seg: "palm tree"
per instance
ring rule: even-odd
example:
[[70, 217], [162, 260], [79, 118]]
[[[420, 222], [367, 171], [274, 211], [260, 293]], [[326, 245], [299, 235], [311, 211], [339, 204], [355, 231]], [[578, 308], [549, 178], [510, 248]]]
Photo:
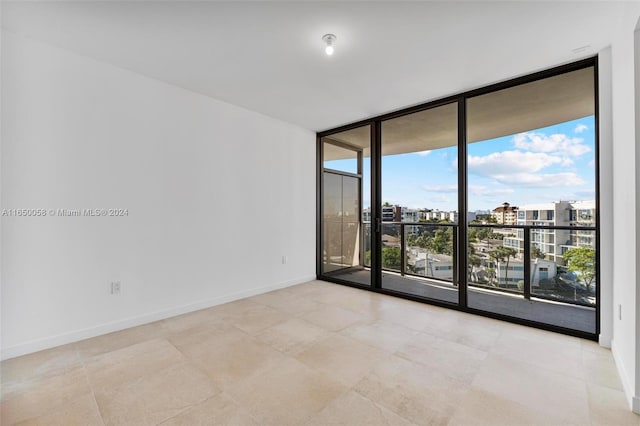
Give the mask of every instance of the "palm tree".
[[[495, 261], [495, 266], [494, 270], [499, 271], [498, 266], [501, 261], [504, 261], [504, 255], [502, 251], [498, 249], [500, 249], [500, 247], [497, 248], [493, 250], [492, 250], [487, 253], [489, 257]], [[500, 286], [499, 273], [498, 271], [497, 278], [497, 284], [498, 288]], [[491, 277], [492, 281], [493, 279], [492, 273]]]
[[503, 250], [502, 251], [506, 258], [505, 280], [505, 286], [508, 282], [508, 272], [509, 262], [511, 257], [515, 257], [518, 251], [514, 249], [509, 247], [502, 246], [497, 249]]
[[[518, 252], [514, 249], [509, 247], [500, 246], [493, 250], [488, 253], [490, 257], [496, 261], [496, 267], [500, 263], [506, 261], [505, 278], [505, 287], [508, 281], [508, 270], [510, 258], [515, 256]], [[498, 272], [498, 286], [499, 284], [499, 274]]]

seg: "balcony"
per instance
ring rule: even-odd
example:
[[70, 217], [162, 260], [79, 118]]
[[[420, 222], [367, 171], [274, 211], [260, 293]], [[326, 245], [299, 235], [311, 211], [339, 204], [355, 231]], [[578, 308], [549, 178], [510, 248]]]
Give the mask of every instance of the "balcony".
[[[577, 271], [564, 264], [562, 256], [544, 252], [532, 245], [532, 236], [539, 232], [552, 233], [566, 231], [569, 227], [554, 227], [483, 225], [469, 225], [469, 240], [465, 253], [466, 259], [467, 307], [478, 310], [590, 333], [596, 333], [596, 305], [597, 285], [595, 272], [595, 263], [587, 270]], [[459, 230], [457, 224], [385, 222], [382, 226], [382, 289], [389, 291], [451, 304], [460, 302], [458, 244]], [[368, 286], [371, 282], [370, 244], [364, 243], [365, 253], [361, 267], [334, 272], [331, 276], [340, 280]], [[515, 236], [521, 232], [524, 239], [522, 249], [504, 247], [502, 238], [512, 232]], [[371, 223], [362, 223], [362, 236], [371, 235]], [[595, 241], [595, 230], [591, 228], [578, 228], [583, 234], [591, 233]]]

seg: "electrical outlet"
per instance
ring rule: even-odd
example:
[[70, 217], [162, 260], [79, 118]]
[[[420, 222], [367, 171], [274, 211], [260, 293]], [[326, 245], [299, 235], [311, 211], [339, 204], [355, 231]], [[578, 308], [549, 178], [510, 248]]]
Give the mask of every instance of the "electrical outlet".
[[121, 282], [119, 281], [114, 281], [116, 282], [111, 282], [111, 293], [112, 295], [119, 294], [121, 290]]

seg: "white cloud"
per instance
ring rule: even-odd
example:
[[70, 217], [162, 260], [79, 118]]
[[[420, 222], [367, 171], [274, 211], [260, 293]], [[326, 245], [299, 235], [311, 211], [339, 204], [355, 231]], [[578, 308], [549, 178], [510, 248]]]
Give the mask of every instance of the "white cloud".
[[587, 130], [588, 130], [588, 126], [587, 126], [583, 124], [578, 124], [574, 130], [574, 133], [581, 133]]
[[428, 156], [433, 151], [429, 150], [427, 150], [423, 151], [416, 152], [414, 153], [420, 156]]
[[554, 173], [548, 174], [532, 173], [499, 174], [491, 176], [497, 181], [503, 184], [524, 187], [547, 187], [570, 186], [575, 186], [584, 184], [585, 182], [580, 176], [572, 172], [568, 172], [564, 173]]
[[488, 188], [482, 185], [469, 185], [468, 190], [472, 195], [481, 196], [492, 196], [504, 194], [509, 194], [515, 192], [514, 189], [508, 188]]
[[539, 153], [515, 151], [504, 151], [490, 154], [486, 156], [469, 156], [468, 161], [468, 169], [470, 173], [492, 177], [497, 174], [506, 174], [522, 172], [536, 172], [545, 167], [561, 163], [562, 159], [556, 156], [552, 156], [544, 153]]
[[445, 195], [436, 195], [438, 196], [431, 197], [430, 200], [431, 202], [438, 203], [445, 203], [449, 202], [449, 197], [448, 197]]
[[573, 138], [563, 134], [557, 134], [547, 135], [542, 133], [528, 132], [518, 134], [513, 137], [514, 146], [519, 149], [541, 153], [549, 153], [557, 155], [570, 156], [580, 156], [592, 150], [589, 147], [583, 144], [584, 139], [580, 138]]
[[457, 185], [425, 185], [421, 187], [423, 189], [430, 192], [448, 193], [453, 192], [457, 192]]
[[568, 167], [574, 165], [574, 161], [570, 158], [566, 157], [564, 157], [561, 162], [560, 164], [564, 167]]

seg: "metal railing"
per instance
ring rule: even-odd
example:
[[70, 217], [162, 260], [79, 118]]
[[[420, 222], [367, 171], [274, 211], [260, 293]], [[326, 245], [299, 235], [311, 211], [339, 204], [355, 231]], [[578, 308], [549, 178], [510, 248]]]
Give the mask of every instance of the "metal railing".
[[[508, 270], [505, 274], [505, 287], [500, 287], [500, 272], [497, 277], [498, 286], [489, 285], [478, 282], [472, 282], [470, 269], [461, 272], [459, 262], [459, 255], [467, 255], [467, 251], [459, 250], [458, 233], [459, 224], [453, 223], [419, 222], [381, 222], [380, 236], [388, 235], [398, 240], [384, 243], [382, 247], [398, 247], [400, 251], [400, 263], [398, 269], [382, 266], [383, 271], [398, 273], [402, 276], [425, 278], [457, 286], [459, 282], [459, 273], [465, 273], [468, 278], [467, 282], [469, 286], [478, 287], [511, 294], [519, 294], [529, 301], [532, 297], [579, 305], [593, 307], [595, 303], [590, 303], [578, 300], [577, 293], [578, 281], [566, 285], [574, 285], [574, 300], [555, 293], [532, 289], [533, 274], [532, 263], [537, 267], [536, 259], [532, 259], [531, 249], [532, 245], [531, 231], [565, 231], [587, 233], [594, 233], [592, 240], [596, 240], [595, 236], [596, 228], [592, 226], [515, 225], [489, 224], [468, 224], [469, 229], [487, 228], [499, 230], [514, 230], [514, 238], [522, 241], [522, 247], [517, 247], [517, 256], [523, 256], [514, 259], [521, 261], [523, 269], [522, 276], [522, 289], [517, 286], [510, 288], [507, 280]], [[429, 274], [430, 253], [426, 249], [424, 274], [420, 274], [408, 267], [408, 250], [413, 247], [426, 248], [421, 246], [413, 246], [408, 243], [408, 227], [413, 228], [417, 227], [426, 228], [432, 232], [436, 229], [451, 228], [451, 261], [452, 267], [450, 279], [433, 275], [433, 268]], [[363, 241], [368, 234], [372, 238], [375, 233], [371, 232], [371, 222], [362, 222], [363, 230]], [[560, 257], [561, 253], [544, 253], [553, 258]], [[538, 275], [538, 282], [543, 279], [539, 270]], [[365, 263], [364, 256], [362, 262], [364, 266], [371, 266]], [[598, 281], [596, 273], [595, 286], [599, 285]], [[558, 236], [554, 235], [554, 241], [558, 241]], [[523, 231], [521, 237], [517, 230]], [[423, 230], [418, 235], [425, 234]], [[384, 231], [391, 229], [391, 233]], [[556, 243], [549, 243], [555, 247]], [[553, 278], [561, 275], [557, 273]], [[442, 254], [433, 252], [433, 255]], [[596, 272], [598, 267], [596, 260]], [[466, 244], [472, 243], [468, 240]]]
[[[491, 224], [469, 224], [468, 228], [484, 228], [514, 230], [523, 230], [522, 262], [524, 267], [522, 292], [500, 288], [489, 287], [493, 290], [504, 291], [521, 294], [529, 301], [532, 296], [538, 298], [557, 301], [564, 303], [593, 307], [595, 303], [587, 303], [577, 300], [577, 282], [573, 282], [574, 290], [574, 300], [567, 298], [563, 298], [558, 296], [554, 297], [552, 293], [545, 294], [539, 291], [532, 291], [532, 273], [531, 266], [532, 260], [531, 249], [532, 245], [531, 236], [531, 231], [539, 230], [544, 231], [579, 231], [596, 233], [597, 229], [593, 226], [566, 226], [544, 225], [513, 225]], [[469, 286], [475, 286], [486, 287], [480, 284], [468, 282]], [[544, 253], [555, 257], [560, 256], [563, 254], [555, 253]], [[595, 259], [596, 264], [595, 267], [597, 272], [599, 266]], [[597, 277], [595, 286], [599, 285]], [[554, 242], [558, 239], [555, 235]], [[596, 246], [591, 248], [597, 250]], [[555, 246], [555, 243], [548, 243]], [[596, 277], [600, 276], [596, 272]], [[561, 275], [557, 274], [558, 278]], [[593, 239], [595, 240], [595, 234]]]

